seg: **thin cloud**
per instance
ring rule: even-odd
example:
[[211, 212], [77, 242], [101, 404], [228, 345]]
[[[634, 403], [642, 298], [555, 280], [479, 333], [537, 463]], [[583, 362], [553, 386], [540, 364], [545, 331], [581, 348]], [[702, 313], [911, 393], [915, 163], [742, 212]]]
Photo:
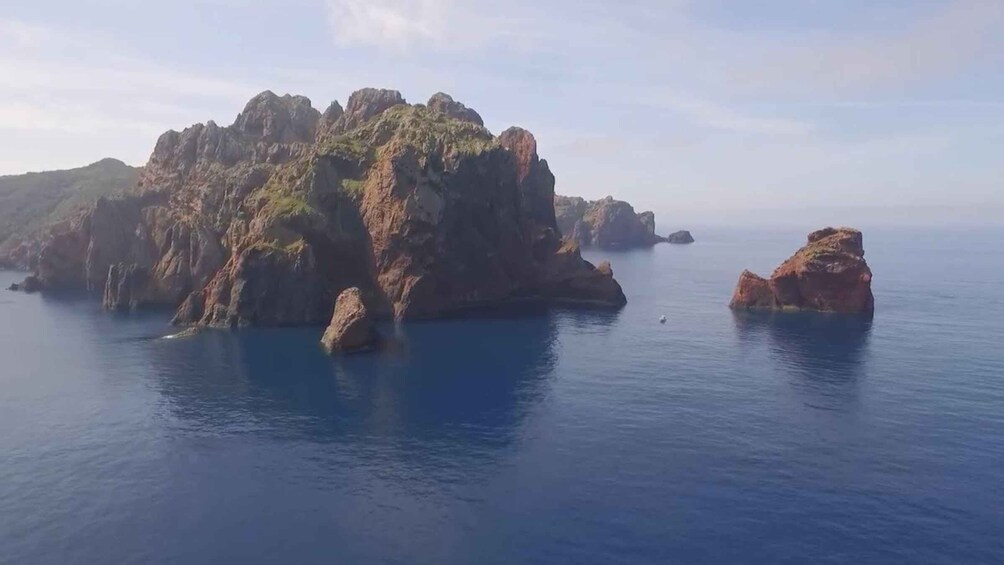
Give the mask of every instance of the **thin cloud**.
[[805, 87], [843, 90], [857, 88], [899, 86], [955, 73], [973, 63], [983, 55], [1000, 47], [1002, 27], [1004, 23], [1004, 3], [995, 1], [967, 0], [952, 2], [943, 10], [913, 22], [904, 22], [904, 31], [892, 35], [873, 37], [810, 37], [802, 41], [785, 40], [784, 45], [760, 51], [764, 62], [749, 69], [737, 69], [734, 76], [741, 85], [764, 87]]

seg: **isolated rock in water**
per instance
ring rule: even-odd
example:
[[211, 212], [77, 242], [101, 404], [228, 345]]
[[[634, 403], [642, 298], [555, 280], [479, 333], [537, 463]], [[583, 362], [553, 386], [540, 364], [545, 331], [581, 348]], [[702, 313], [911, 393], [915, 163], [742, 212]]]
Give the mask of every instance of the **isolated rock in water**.
[[343, 291], [337, 298], [330, 324], [323, 335], [321, 342], [326, 351], [330, 353], [340, 352], [345, 353], [372, 348], [379, 340], [374, 323], [362, 299], [362, 293], [359, 288], [353, 287]]
[[626, 301], [614, 277], [582, 259], [577, 247], [564, 247], [554, 213], [554, 175], [537, 153], [537, 141], [529, 131], [512, 127], [496, 137], [447, 96], [435, 97], [433, 107], [407, 104], [397, 91], [364, 89], [352, 94], [344, 109], [336, 101], [321, 115], [302, 97], [262, 92], [248, 103], [232, 125], [200, 124], [161, 135], [134, 191], [119, 198], [102, 198], [88, 209], [47, 232], [38, 254], [36, 272], [43, 286], [105, 291], [110, 309], [150, 305], [176, 309], [174, 324], [224, 327], [322, 325], [328, 322], [340, 289], [359, 287], [374, 317], [406, 319], [443, 316], [463, 309], [528, 298], [618, 307]]
[[776, 269], [769, 280], [745, 270], [741, 275], [730, 305], [734, 309], [802, 310], [853, 313], [871, 313], [874, 309], [874, 300], [871, 288], [872, 274], [864, 258], [862, 232], [849, 228], [826, 228], [809, 234], [807, 244]]
[[689, 244], [695, 241], [693, 237], [690, 232], [685, 230], [681, 230], [670, 234], [666, 238], [666, 242], [673, 244]]
[[483, 118], [474, 110], [467, 107], [463, 104], [454, 100], [450, 95], [440, 92], [432, 96], [428, 101], [427, 106], [432, 109], [443, 113], [455, 119], [473, 123], [479, 126], [484, 126]]
[[6, 289], [10, 291], [22, 291], [28, 293], [32, 293], [41, 290], [42, 286], [37, 277], [33, 275], [29, 275], [20, 283], [13, 283]]
[[655, 234], [655, 214], [649, 211], [637, 213], [629, 203], [608, 197], [600, 200], [590, 202], [578, 197], [555, 196], [554, 207], [558, 228], [564, 236], [573, 240], [583, 247], [593, 246], [610, 249], [618, 249], [650, 246], [667, 240]]

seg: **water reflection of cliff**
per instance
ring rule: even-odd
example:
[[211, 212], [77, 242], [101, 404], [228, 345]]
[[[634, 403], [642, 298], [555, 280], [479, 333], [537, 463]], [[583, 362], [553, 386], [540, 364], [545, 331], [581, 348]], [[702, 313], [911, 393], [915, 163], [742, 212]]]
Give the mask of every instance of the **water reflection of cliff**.
[[733, 312], [738, 337], [743, 344], [767, 344], [770, 359], [781, 369], [796, 377], [796, 384], [811, 393], [827, 397], [846, 397], [856, 394], [857, 383], [864, 373], [872, 321], [871, 316], [861, 316], [840, 314]]
[[515, 317], [425, 322], [381, 329], [392, 336], [390, 348], [379, 353], [331, 359], [318, 346], [319, 329], [258, 329], [234, 332], [207, 331], [193, 338], [156, 343], [154, 350], [158, 384], [171, 418], [194, 433], [218, 434], [251, 432], [277, 438], [318, 443], [338, 443], [350, 448], [383, 450], [382, 455], [408, 458], [411, 464], [421, 465], [423, 458], [490, 457], [517, 439], [522, 426], [548, 389], [548, 379], [554, 363], [556, 331], [553, 315], [543, 312]]

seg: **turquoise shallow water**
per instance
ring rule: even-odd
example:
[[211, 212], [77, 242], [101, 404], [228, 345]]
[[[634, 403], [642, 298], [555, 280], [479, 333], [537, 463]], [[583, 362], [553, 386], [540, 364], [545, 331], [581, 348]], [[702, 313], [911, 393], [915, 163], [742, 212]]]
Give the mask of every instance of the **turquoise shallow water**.
[[[695, 230], [698, 244], [622, 253], [589, 253], [590, 259], [610, 259], [630, 301], [620, 313], [530, 308], [383, 329], [394, 337], [392, 347], [378, 354], [331, 361], [318, 348], [319, 328], [209, 332], [169, 341], [168, 313], [108, 315], [91, 296], [0, 294], [0, 563], [666, 563], [1000, 563], [1004, 555], [1004, 232], [866, 230], [867, 257], [875, 275], [875, 319], [826, 315], [736, 316], [725, 307], [739, 272], [746, 266], [765, 274], [803, 242], [803, 232]], [[0, 272], [3, 287], [22, 275]]]

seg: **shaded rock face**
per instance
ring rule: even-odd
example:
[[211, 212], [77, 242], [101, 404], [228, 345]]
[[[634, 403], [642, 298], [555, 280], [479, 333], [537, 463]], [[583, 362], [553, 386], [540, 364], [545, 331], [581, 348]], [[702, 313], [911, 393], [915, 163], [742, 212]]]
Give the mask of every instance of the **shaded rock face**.
[[135, 310], [145, 303], [145, 296], [150, 278], [149, 272], [144, 268], [134, 264], [119, 263], [111, 266], [108, 273], [103, 296], [103, 306], [110, 310]]
[[775, 270], [769, 280], [747, 271], [742, 272], [730, 305], [734, 309], [802, 310], [853, 313], [873, 313], [874, 300], [871, 288], [872, 274], [864, 258], [863, 239], [860, 231], [848, 228], [826, 228], [809, 234], [808, 243]]
[[373, 315], [412, 318], [440, 316], [466, 307], [530, 298], [619, 306], [626, 301], [609, 268], [598, 269], [581, 258], [577, 246], [563, 244], [554, 215], [554, 179], [530, 132], [514, 127], [496, 138], [475, 121], [454, 118], [462, 104], [441, 109], [407, 105], [397, 91], [366, 89], [352, 95], [344, 110], [335, 102], [321, 115], [304, 98], [263, 93], [253, 98], [229, 128], [209, 123], [162, 134], [134, 192], [122, 198], [99, 200], [91, 209], [49, 233], [39, 253], [36, 271], [42, 286], [104, 290], [108, 308], [134, 308], [147, 305], [177, 308], [174, 323], [221, 326], [325, 324], [338, 297], [345, 288], [360, 288]]
[[666, 242], [673, 244], [687, 244], [694, 243], [695, 240], [690, 232], [685, 230], [679, 230], [681, 231], [674, 232], [666, 236]]
[[655, 215], [651, 212], [636, 213], [631, 205], [626, 202], [615, 200], [611, 197], [591, 202], [577, 197], [555, 196], [554, 207], [558, 228], [565, 237], [569, 237], [583, 246], [593, 246], [610, 249], [619, 249], [650, 246], [666, 240], [655, 234]]
[[321, 344], [329, 354], [357, 352], [373, 348], [377, 344], [379, 337], [372, 318], [363, 301], [362, 292], [359, 288], [353, 287], [343, 291], [337, 298], [331, 320], [321, 339]]
[[457, 120], [473, 123], [479, 126], [484, 126], [483, 118], [474, 110], [467, 107], [463, 104], [454, 100], [450, 95], [440, 92], [432, 96], [426, 104], [429, 108], [443, 113]]

